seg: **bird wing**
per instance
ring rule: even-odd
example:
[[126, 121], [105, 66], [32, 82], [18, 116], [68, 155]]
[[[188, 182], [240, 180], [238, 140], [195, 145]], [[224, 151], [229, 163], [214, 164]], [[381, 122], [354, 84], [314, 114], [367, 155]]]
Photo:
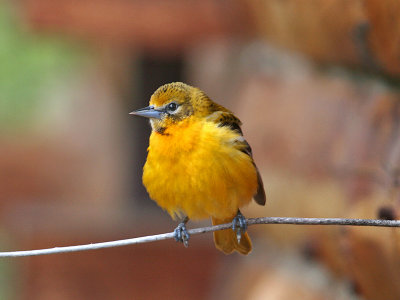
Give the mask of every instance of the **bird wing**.
[[209, 116], [208, 120], [218, 124], [219, 127], [228, 127], [231, 131], [236, 131], [240, 134], [241, 138], [236, 140], [235, 143], [238, 149], [243, 152], [247, 154], [252, 160], [254, 166], [255, 166], [257, 173], [257, 180], [258, 186], [256, 194], [253, 197], [256, 202], [260, 205], [265, 205], [266, 197], [263, 182], [261, 176], [257, 167], [253, 159], [252, 150], [248, 142], [244, 139], [242, 130], [241, 129], [241, 122], [232, 112], [228, 111], [216, 111]]

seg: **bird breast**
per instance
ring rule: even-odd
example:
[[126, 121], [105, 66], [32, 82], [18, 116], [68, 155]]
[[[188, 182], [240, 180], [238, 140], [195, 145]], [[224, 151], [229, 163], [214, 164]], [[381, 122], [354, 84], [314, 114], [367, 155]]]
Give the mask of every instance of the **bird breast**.
[[168, 129], [162, 134], [153, 132], [150, 137], [147, 160], [144, 167], [143, 182], [149, 193], [150, 197], [154, 200], [174, 218], [185, 215], [192, 219], [201, 219], [209, 217], [221, 218], [228, 218], [235, 215], [238, 208], [248, 203], [257, 190], [257, 175], [255, 167], [250, 157], [236, 147], [235, 141], [241, 137], [238, 133], [225, 127], [218, 127], [215, 123], [190, 118]]

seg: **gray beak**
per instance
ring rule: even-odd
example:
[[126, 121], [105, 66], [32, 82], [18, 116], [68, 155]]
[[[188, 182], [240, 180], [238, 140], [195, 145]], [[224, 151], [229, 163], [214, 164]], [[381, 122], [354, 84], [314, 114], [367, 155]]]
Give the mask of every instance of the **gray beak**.
[[132, 112], [130, 114], [144, 117], [149, 118], [161, 119], [163, 111], [157, 110], [153, 107], [155, 106], [147, 106], [149, 107], [142, 108]]

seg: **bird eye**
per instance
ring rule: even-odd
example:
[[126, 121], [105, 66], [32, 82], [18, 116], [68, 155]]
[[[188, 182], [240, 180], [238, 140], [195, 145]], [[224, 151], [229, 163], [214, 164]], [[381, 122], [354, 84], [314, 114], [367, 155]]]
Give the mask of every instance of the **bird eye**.
[[167, 105], [167, 110], [171, 112], [175, 111], [176, 110], [178, 106], [175, 102], [172, 102]]

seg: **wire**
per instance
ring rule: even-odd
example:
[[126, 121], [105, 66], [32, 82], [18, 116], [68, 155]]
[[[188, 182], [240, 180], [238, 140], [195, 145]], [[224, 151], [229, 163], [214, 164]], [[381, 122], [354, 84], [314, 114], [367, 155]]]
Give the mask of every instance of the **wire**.
[[[33, 256], [64, 253], [83, 251], [103, 249], [105, 248], [118, 247], [158, 241], [175, 238], [174, 232], [154, 235], [120, 240], [82, 245], [50, 248], [46, 249], [18, 251], [4, 252], [0, 252], [0, 257], [16, 257]], [[260, 218], [256, 218], [246, 219], [248, 226], [260, 224], [281, 224], [304, 225], [335, 225], [358, 226], [393, 227], [400, 227], [400, 220], [361, 219], [326, 218], [300, 218], [278, 217], [262, 217]], [[232, 223], [218, 225], [187, 230], [190, 235], [194, 235], [199, 234], [232, 228]]]

